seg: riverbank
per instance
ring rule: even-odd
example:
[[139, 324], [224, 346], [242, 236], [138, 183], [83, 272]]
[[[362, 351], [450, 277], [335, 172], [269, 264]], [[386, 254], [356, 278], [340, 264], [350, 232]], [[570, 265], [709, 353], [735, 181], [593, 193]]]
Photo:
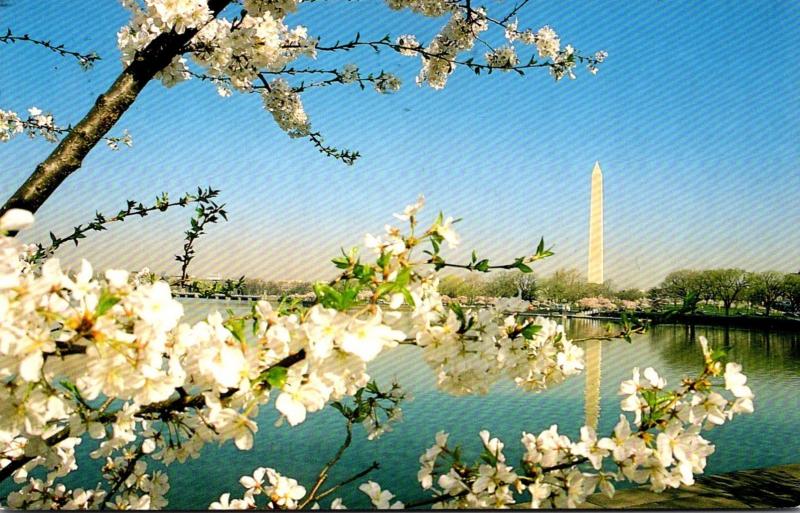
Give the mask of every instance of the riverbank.
[[[800, 331], [800, 319], [772, 316], [768, 317], [762, 316], [732, 316], [697, 314], [677, 314], [669, 318], [669, 324], [701, 325], [770, 330], [793, 331]], [[616, 322], [620, 321], [620, 314], [612, 312], [608, 312], [601, 315], [589, 315], [582, 313], [543, 311], [525, 313], [524, 315], [539, 315], [551, 317], [562, 317]], [[634, 316], [643, 319], [651, 319], [656, 318], [661, 314], [645, 312], [635, 312]]]
[[[696, 314], [676, 314], [670, 318], [669, 323], [674, 324], [717, 326], [754, 329], [792, 331], [800, 331], [800, 318], [735, 315], [728, 316], [720, 315]], [[567, 312], [552, 310], [539, 310], [522, 313], [522, 315], [539, 315], [549, 317], [561, 317], [618, 322], [620, 318], [619, 312], [605, 312], [599, 315], [592, 315], [582, 312]], [[245, 295], [230, 295], [214, 294], [208, 297], [192, 292], [177, 292], [173, 294], [177, 298], [186, 299], [243, 302], [255, 302], [263, 298], [276, 303], [280, 298]], [[662, 313], [640, 312], [634, 312], [635, 316], [644, 319], [650, 319], [658, 317]], [[401, 310], [410, 310], [407, 306]]]
[[698, 477], [695, 485], [666, 490], [661, 493], [652, 492], [646, 487], [642, 487], [618, 491], [612, 499], [600, 493], [589, 496], [586, 503], [581, 505], [580, 509], [671, 509], [675, 510], [692, 509], [749, 509], [788, 508], [800, 505], [800, 464], [791, 464], [764, 468], [738, 471], [719, 475]]

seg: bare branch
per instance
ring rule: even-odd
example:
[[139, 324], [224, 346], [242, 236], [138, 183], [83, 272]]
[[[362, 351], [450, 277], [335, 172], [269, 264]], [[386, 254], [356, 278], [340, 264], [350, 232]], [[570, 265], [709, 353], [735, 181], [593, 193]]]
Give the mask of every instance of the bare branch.
[[57, 45], [48, 40], [43, 40], [32, 38], [27, 34], [19, 36], [13, 34], [9, 27], [5, 35], [0, 36], [0, 43], [11, 44], [18, 42], [27, 42], [47, 49], [64, 57], [71, 57], [75, 58], [83, 69], [90, 69], [96, 61], [101, 60], [100, 56], [94, 52], [86, 53], [82, 53], [66, 49], [63, 44]]

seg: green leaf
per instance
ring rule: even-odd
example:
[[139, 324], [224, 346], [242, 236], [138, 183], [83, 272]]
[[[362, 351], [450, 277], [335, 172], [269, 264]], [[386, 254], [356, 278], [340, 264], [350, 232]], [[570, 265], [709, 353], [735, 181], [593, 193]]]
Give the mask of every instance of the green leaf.
[[378, 286], [376, 293], [379, 298], [395, 289], [395, 282], [385, 282]]
[[327, 308], [339, 308], [339, 306], [342, 302], [342, 294], [329, 285], [321, 282], [319, 282], [314, 285], [314, 291], [320, 303]]
[[381, 253], [380, 257], [377, 259], [376, 263], [380, 268], [384, 268], [389, 262], [391, 258], [392, 253], [390, 252], [383, 252], [385, 253]]
[[82, 401], [82, 396], [79, 390], [76, 385], [71, 382], [67, 380], [61, 380], [60, 382], [61, 386], [71, 393], [72, 395]]
[[243, 319], [227, 319], [223, 324], [224, 327], [230, 331], [239, 342], [244, 343], [246, 342], [245, 323]]
[[410, 280], [411, 274], [411, 269], [408, 267], [403, 267], [398, 273], [397, 277], [395, 281], [397, 289], [407, 286]]
[[532, 339], [538, 332], [542, 330], [542, 326], [534, 324], [529, 324], [523, 328], [521, 332], [524, 338], [528, 339]]
[[544, 251], [544, 241], [543, 237], [542, 237], [537, 247], [536, 253], [538, 254], [542, 254]]
[[402, 288], [401, 292], [403, 295], [407, 304], [411, 307], [415, 307], [415, 302], [410, 292], [407, 288]]
[[331, 260], [334, 265], [338, 268], [342, 269], [346, 269], [349, 267], [349, 263], [348, 259], [344, 258], [335, 258]]
[[103, 315], [122, 299], [112, 295], [108, 291], [104, 290], [99, 298], [95, 313], [98, 317]]
[[372, 267], [357, 263], [353, 268], [353, 276], [358, 279], [363, 283], [370, 279], [374, 272]]
[[464, 313], [463, 309], [460, 304], [454, 301], [449, 304], [450, 309], [456, 314], [458, 319], [463, 322], [464, 320]]
[[331, 403], [331, 406], [337, 410], [346, 418], [350, 416], [352, 412], [351, 413], [350, 409], [345, 407], [341, 402], [337, 401]]
[[351, 307], [355, 303], [358, 294], [360, 290], [361, 286], [357, 284], [351, 287], [347, 287], [342, 293], [339, 300], [338, 305], [339, 310], [345, 310]]
[[514, 263], [513, 266], [519, 270], [524, 273], [529, 273], [533, 272], [532, 268], [531, 268], [527, 265], [524, 263], [522, 258], [518, 258]]
[[284, 385], [286, 381], [288, 370], [284, 367], [278, 366], [274, 366], [267, 371], [265, 379], [272, 389], [281, 389]]

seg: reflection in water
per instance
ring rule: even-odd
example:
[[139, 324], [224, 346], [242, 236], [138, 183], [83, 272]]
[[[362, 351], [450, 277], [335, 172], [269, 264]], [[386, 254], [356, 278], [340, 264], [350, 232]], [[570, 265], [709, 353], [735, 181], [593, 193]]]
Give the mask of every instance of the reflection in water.
[[591, 340], [586, 342], [584, 346], [585, 354], [585, 387], [584, 392], [585, 424], [590, 427], [597, 429], [600, 413], [601, 358], [602, 354], [602, 341], [598, 340]]
[[748, 374], [788, 375], [794, 377], [800, 377], [800, 333], [759, 330], [751, 330], [729, 327], [698, 326], [693, 330], [686, 330], [680, 325], [657, 325], [645, 335], [658, 350], [662, 357], [671, 364], [697, 366], [695, 354], [699, 336], [705, 336], [714, 347], [722, 348], [726, 351], [729, 360], [741, 363]]
[[[597, 426], [598, 436], [609, 436], [620, 415], [619, 382], [631, 378], [631, 368], [652, 366], [673, 386], [702, 369], [702, 356], [696, 339], [703, 334], [714, 347], [726, 347], [730, 359], [741, 363], [756, 397], [754, 414], [740, 416], [733, 422], [704, 433], [717, 449], [708, 462], [706, 474], [800, 462], [800, 438], [797, 434], [800, 416], [800, 333], [700, 326], [660, 325], [629, 343], [620, 340], [580, 343], [586, 352], [586, 378], [573, 378], [538, 395], [521, 391], [510, 380], [497, 383], [487, 395], [454, 397], [436, 389], [436, 378], [415, 347], [402, 346], [383, 354], [370, 365], [369, 374], [384, 385], [396, 378], [415, 398], [404, 405], [404, 419], [378, 441], [369, 441], [360, 425], [354, 432], [351, 448], [338, 466], [331, 470], [330, 484], [348, 478], [378, 460], [382, 465], [366, 478], [380, 483], [406, 502], [429, 497], [417, 484], [418, 458], [431, 445], [438, 430], [450, 431], [452, 441], [463, 446], [465, 460], [471, 462], [479, 457], [480, 442], [476, 434], [484, 428], [505, 442], [508, 460], [517, 463], [524, 453], [519, 440], [522, 432], [537, 433], [553, 425], [574, 440], [580, 436], [579, 429], [584, 423]], [[205, 447], [203, 458], [170, 467], [170, 507], [186, 509], [205, 508], [225, 492], [242, 493], [237, 479], [260, 466], [270, 466], [305, 483], [313, 483], [322, 463], [330, 458], [344, 438], [342, 418], [332, 407], [309, 416], [306, 422], [295, 427], [272, 428], [277, 416], [273, 403], [261, 410], [253, 451], [240, 452], [232, 445]], [[605, 322], [573, 318], [565, 322], [569, 339], [605, 335]], [[336, 493], [349, 508], [369, 508], [369, 500], [353, 484]], [[98, 444], [88, 440], [77, 449], [88, 452]], [[87, 481], [82, 487], [95, 485]]]

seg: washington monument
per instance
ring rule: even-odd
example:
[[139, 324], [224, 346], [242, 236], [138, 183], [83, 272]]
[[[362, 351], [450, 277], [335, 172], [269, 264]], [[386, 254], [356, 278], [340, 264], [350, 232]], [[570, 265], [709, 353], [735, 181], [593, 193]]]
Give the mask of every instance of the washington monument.
[[588, 283], [601, 284], [604, 282], [603, 265], [603, 177], [599, 162], [596, 162], [593, 169], [591, 179], [591, 192], [589, 238], [588, 279]]

